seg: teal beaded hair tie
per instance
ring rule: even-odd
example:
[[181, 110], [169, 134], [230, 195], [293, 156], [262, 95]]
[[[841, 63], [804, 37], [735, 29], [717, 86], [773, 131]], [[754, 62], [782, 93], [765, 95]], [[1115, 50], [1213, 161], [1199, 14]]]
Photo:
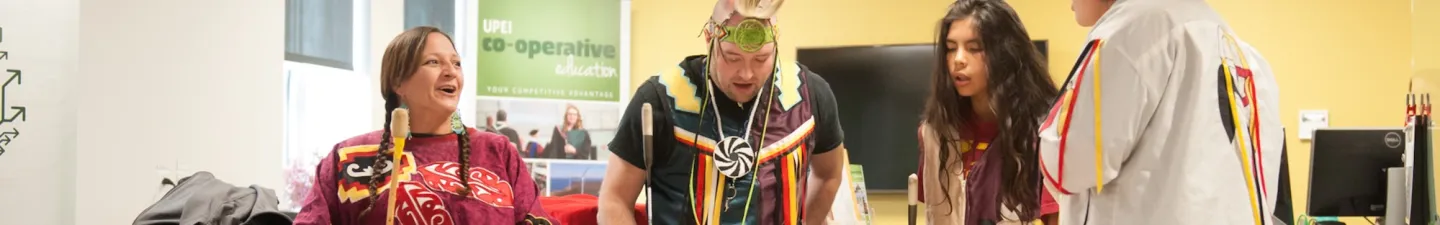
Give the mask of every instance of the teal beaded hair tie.
[[461, 116], [459, 112], [452, 113], [450, 124], [453, 132], [459, 135], [464, 135], [466, 132], [465, 126], [461, 120]]

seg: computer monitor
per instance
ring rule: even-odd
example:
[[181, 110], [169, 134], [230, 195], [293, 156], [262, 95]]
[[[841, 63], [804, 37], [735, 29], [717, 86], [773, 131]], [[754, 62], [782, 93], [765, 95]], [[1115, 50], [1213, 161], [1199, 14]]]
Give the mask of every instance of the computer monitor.
[[1403, 167], [1404, 139], [1404, 128], [1373, 128], [1369, 129], [1319, 129], [1313, 132], [1307, 216], [1385, 216], [1387, 176], [1385, 170], [1392, 167]]

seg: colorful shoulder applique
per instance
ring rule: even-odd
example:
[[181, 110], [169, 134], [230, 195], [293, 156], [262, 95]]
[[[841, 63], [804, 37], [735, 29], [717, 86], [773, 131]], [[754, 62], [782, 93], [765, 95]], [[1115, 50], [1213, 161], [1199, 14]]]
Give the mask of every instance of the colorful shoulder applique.
[[1223, 37], [1227, 46], [1222, 50], [1218, 72], [1218, 86], [1217, 90], [1219, 103], [1218, 111], [1228, 138], [1238, 155], [1247, 186], [1253, 215], [1257, 225], [1267, 218], [1261, 216], [1267, 206], [1265, 200], [1268, 195], [1265, 181], [1262, 151], [1259, 106], [1256, 102], [1256, 89], [1251, 68], [1244, 51], [1234, 37], [1227, 33]]
[[[378, 145], [361, 145], [338, 149], [338, 157], [336, 166], [337, 194], [342, 203], [352, 203], [371, 196], [369, 186], [371, 177], [377, 171], [372, 171], [372, 166], [378, 151]], [[399, 179], [407, 182], [415, 171], [414, 156], [407, 151], [401, 158], [400, 172], [392, 176], [386, 176], [385, 180], [377, 182], [380, 186], [375, 188], [377, 192], [384, 193], [389, 187], [390, 179]], [[394, 167], [388, 161], [381, 165], [379, 173], [390, 173]]]
[[777, 80], [774, 87], [779, 89], [779, 100], [783, 110], [789, 110], [803, 99], [802, 93], [800, 91], [803, 81], [800, 67], [798, 63], [783, 62], [777, 64], [781, 66], [777, 70], [776, 74]]
[[685, 69], [679, 66], [677, 66], [669, 70], [658, 75], [660, 83], [664, 86], [668, 95], [675, 101], [674, 105], [675, 109], [683, 112], [694, 113], [699, 113], [701, 107], [697, 94], [698, 87], [692, 83], [685, 75]]

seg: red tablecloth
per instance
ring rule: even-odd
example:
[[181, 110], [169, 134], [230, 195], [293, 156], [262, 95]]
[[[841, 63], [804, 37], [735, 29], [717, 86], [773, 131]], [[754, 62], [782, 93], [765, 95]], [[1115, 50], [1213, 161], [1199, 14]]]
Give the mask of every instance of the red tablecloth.
[[[540, 201], [543, 207], [553, 218], [558, 224], [569, 225], [598, 225], [597, 217], [598, 211], [598, 197], [586, 194], [576, 194], [560, 197], [541, 197]], [[635, 206], [635, 219], [638, 224], [648, 224], [645, 212], [645, 207], [642, 203]]]

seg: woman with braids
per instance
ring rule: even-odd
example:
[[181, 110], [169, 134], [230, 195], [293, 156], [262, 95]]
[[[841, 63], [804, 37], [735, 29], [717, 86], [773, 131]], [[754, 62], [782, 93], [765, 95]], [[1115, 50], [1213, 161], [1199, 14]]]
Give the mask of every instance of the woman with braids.
[[1037, 131], [1058, 91], [1047, 72], [1045, 61], [1033, 45], [1018, 16], [1008, 4], [1000, 0], [959, 0], [951, 5], [947, 14], [940, 23], [937, 44], [937, 69], [933, 76], [931, 91], [918, 133], [921, 144], [920, 190], [930, 224], [1026, 224], [1045, 217], [1047, 225], [1051, 225], [1058, 206], [1047, 192], [1042, 192], [1036, 147]]
[[[396, 122], [387, 117], [384, 130], [361, 135], [338, 143], [334, 151], [317, 168], [316, 183], [306, 198], [302, 210], [295, 220], [295, 224], [385, 224], [392, 219], [399, 224], [549, 224], [548, 217], [538, 203], [535, 184], [515, 148], [505, 137], [463, 126], [455, 110], [465, 83], [461, 68], [461, 60], [449, 36], [434, 27], [416, 27], [398, 35], [384, 51], [381, 72], [381, 90], [387, 114], [400, 107], [409, 110], [410, 133], [400, 158], [392, 158], [391, 124]], [[396, 194], [395, 206], [388, 205], [391, 192]], [[386, 218], [391, 207], [395, 208], [394, 217]]]

